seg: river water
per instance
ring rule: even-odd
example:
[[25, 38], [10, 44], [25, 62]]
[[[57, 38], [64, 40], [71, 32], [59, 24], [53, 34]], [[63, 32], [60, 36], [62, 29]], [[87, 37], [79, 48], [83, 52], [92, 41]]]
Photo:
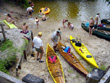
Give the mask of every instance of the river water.
[[34, 12], [35, 10], [34, 14], [38, 13], [39, 9], [43, 7], [49, 7], [51, 11], [50, 10], [50, 14], [48, 14], [49, 18], [53, 19], [55, 21], [59, 22], [63, 19], [65, 18], [72, 22], [73, 24], [77, 26], [82, 22], [88, 22], [90, 20], [90, 16], [91, 17], [95, 18], [95, 15], [98, 13], [100, 13], [101, 19], [106, 18], [110, 18], [110, 4], [109, 6], [107, 2], [104, 1], [106, 0], [33, 0], [35, 6], [34, 7]]

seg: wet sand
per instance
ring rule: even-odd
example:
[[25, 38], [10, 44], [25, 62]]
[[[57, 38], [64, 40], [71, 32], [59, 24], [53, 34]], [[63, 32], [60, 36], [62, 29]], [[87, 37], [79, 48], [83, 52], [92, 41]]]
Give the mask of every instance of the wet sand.
[[[21, 18], [20, 19], [20, 16], [16, 19], [18, 27], [20, 28], [21, 24], [22, 26], [23, 22], [26, 22], [29, 26], [29, 30], [32, 30], [35, 37], [40, 30], [43, 34], [42, 38], [41, 38], [43, 41], [44, 47], [43, 47], [45, 52], [42, 59], [43, 60], [45, 61], [44, 63], [39, 63], [38, 61], [34, 60], [34, 58], [30, 56], [28, 56], [28, 60], [22, 64], [22, 68], [19, 72], [19, 76], [18, 79], [22, 79], [25, 75], [30, 74], [32, 74], [39, 77], [44, 79], [45, 81], [45, 83], [54, 83], [51, 76], [50, 75], [48, 71], [48, 69], [46, 63], [46, 48], [48, 42], [52, 47], [51, 43], [51, 39], [50, 41], [53, 32], [59, 28], [61, 29], [62, 38], [61, 41], [64, 44], [71, 47], [71, 50], [76, 56], [87, 70], [92, 69], [90, 65], [83, 59], [82, 59], [80, 55], [78, 55], [72, 46], [69, 40], [69, 35], [71, 35], [78, 38], [80, 35], [81, 41], [81, 42], [85, 44], [85, 45], [88, 49], [95, 59], [99, 67], [102, 66], [108, 67], [110, 62], [110, 51], [109, 46], [110, 48], [110, 42], [104, 39], [101, 39], [95, 36], [89, 36], [88, 32], [84, 31], [81, 27], [81, 24], [77, 24], [73, 30], [70, 30], [68, 27], [64, 28], [63, 28], [62, 24], [62, 20], [58, 21], [58, 22], [53, 19], [50, 18], [45, 21], [41, 21], [41, 18], [39, 18], [40, 22], [39, 24], [39, 28], [38, 29], [34, 21], [36, 16], [33, 18], [26, 19], [25, 17]], [[67, 63], [61, 55], [57, 52], [57, 54], [59, 57], [61, 61], [63, 67], [66, 83], [84, 83], [86, 82], [86, 78], [82, 75], [79, 73]], [[0, 16], [0, 20], [3, 20], [5, 17], [5, 15], [0, 13], [2, 16], [1, 18]], [[18, 10], [15, 8], [16, 12], [20, 11], [25, 14], [25, 11]], [[18, 15], [13, 13], [13, 16], [17, 17]], [[4, 27], [7, 28], [8, 30], [8, 27]], [[14, 74], [13, 76], [15, 76]], [[80, 26], [77, 26], [78, 25]]]

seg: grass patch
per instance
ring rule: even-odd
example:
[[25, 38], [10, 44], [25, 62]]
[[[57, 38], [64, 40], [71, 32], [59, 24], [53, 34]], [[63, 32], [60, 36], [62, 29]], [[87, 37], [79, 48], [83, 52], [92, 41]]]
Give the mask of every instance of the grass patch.
[[4, 61], [0, 59], [0, 71], [1, 71], [8, 74], [8, 72], [5, 66]]
[[107, 68], [103, 65], [98, 68], [101, 69], [105, 71], [106, 69]]
[[3, 42], [0, 47], [0, 51], [3, 52], [4, 50], [5, 54], [5, 55], [0, 56], [3, 58], [1, 59], [0, 60], [0, 71], [4, 72], [5, 73], [9, 74], [8, 71], [8, 69], [12, 67], [16, 62], [16, 54], [17, 48], [13, 47], [13, 42], [9, 40], [7, 40]]
[[8, 69], [12, 67], [16, 62], [16, 55], [12, 55], [14, 56], [8, 56], [8, 58], [4, 59], [5, 60], [0, 59], [0, 71], [5, 72], [3, 73], [9, 74]]
[[13, 42], [9, 40], [7, 40], [3, 42], [0, 47], [0, 50], [3, 51], [10, 47], [12, 47]]
[[86, 68], [87, 71], [90, 72], [92, 71], [93, 67], [90, 67]]
[[73, 70], [68, 70], [69, 73], [73, 73]]
[[77, 73], [76, 78], [79, 78], [79, 74], [78, 75]]
[[82, 56], [81, 58], [80, 56], [79, 60], [83, 60]]
[[20, 47], [18, 51], [20, 54], [21, 55], [23, 56], [23, 52], [26, 48], [27, 43], [28, 45], [28, 41], [29, 40], [25, 39], [24, 40], [25, 43]]

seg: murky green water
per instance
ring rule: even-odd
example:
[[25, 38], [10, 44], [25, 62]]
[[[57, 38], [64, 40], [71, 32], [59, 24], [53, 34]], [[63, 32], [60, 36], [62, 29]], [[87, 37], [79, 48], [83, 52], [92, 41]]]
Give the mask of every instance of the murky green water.
[[108, 5], [106, 4], [108, 3], [103, 0], [33, 0], [34, 4], [35, 4], [34, 9], [35, 10], [34, 14], [38, 13], [39, 9], [43, 7], [47, 7], [46, 6], [50, 8], [51, 12], [48, 14], [49, 18], [51, 18], [56, 21], [60, 21], [65, 18], [78, 25], [78, 23], [80, 23], [84, 21], [85, 23], [85, 21], [87, 22], [89, 21], [91, 16], [94, 18], [95, 18], [95, 15], [99, 12], [102, 20], [102, 18], [110, 18], [110, 5]]

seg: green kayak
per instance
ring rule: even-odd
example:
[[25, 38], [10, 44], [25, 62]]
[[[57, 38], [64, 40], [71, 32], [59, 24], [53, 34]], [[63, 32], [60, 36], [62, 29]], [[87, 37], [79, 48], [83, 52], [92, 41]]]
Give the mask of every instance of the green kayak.
[[[106, 31], [100, 30], [93, 30], [93, 35], [95, 35], [101, 38], [103, 38], [107, 40], [110, 40], [110, 34], [106, 33]], [[88, 32], [89, 32], [89, 28], [84, 25], [86, 24], [82, 23], [81, 26], [82, 28]]]
[[110, 24], [110, 19], [103, 19], [102, 18], [101, 23], [106, 24]]

